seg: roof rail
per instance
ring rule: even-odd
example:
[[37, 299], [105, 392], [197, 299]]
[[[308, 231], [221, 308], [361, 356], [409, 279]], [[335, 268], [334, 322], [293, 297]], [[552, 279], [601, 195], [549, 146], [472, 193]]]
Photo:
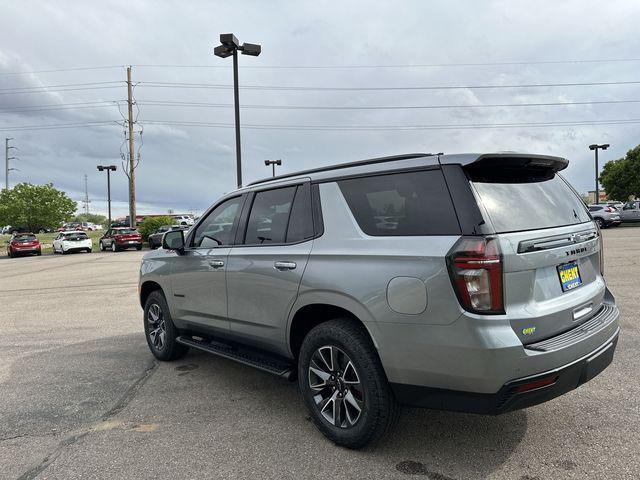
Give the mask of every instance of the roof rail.
[[334, 170], [361, 166], [386, 162], [404, 160], [430, 156], [434, 156], [434, 154], [428, 153], [409, 153], [411, 154], [406, 154], [369, 159], [322, 167], [285, 174], [256, 181], [248, 184], [247, 187], [271, 181], [303, 175]]

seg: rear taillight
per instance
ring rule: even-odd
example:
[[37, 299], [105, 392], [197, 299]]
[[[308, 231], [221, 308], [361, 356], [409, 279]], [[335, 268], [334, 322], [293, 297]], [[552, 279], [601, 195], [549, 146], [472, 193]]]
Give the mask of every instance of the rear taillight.
[[504, 314], [503, 289], [503, 261], [498, 242], [496, 238], [476, 237], [462, 237], [452, 248], [447, 257], [448, 268], [454, 288], [462, 307], [471, 312], [482, 314]]
[[602, 276], [604, 276], [605, 265], [604, 256], [604, 248], [602, 232], [598, 229], [599, 242], [600, 250], [599, 254], [600, 264], [600, 271]]
[[615, 210], [613, 208], [606, 206], [608, 207], [604, 207], [605, 212], [611, 213]]

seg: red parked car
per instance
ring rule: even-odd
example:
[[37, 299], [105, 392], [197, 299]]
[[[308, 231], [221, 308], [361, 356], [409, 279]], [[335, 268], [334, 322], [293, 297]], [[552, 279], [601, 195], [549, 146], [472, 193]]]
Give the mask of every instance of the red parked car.
[[99, 239], [99, 247], [102, 252], [109, 249], [115, 252], [130, 248], [142, 249], [142, 236], [137, 230], [126, 227], [119, 228], [111, 228]]
[[18, 234], [14, 234], [9, 241], [7, 247], [7, 255], [10, 257], [15, 257], [21, 255], [41, 255], [41, 244], [33, 233], [20, 233]]

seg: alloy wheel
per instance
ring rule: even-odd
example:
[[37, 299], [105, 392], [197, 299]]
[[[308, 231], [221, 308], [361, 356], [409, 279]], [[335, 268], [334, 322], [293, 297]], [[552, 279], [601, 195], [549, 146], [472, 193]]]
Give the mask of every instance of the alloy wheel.
[[345, 352], [334, 346], [324, 346], [317, 349], [312, 356], [309, 364], [308, 375], [309, 386], [313, 393], [313, 398], [320, 413], [325, 420], [332, 425], [341, 428], [349, 428], [354, 426], [358, 421], [364, 408], [364, 390], [357, 370], [353, 362]]
[[156, 350], [161, 351], [165, 347], [166, 331], [166, 325], [163, 311], [159, 304], [154, 303], [149, 306], [147, 313], [148, 331], [149, 338], [151, 343]]

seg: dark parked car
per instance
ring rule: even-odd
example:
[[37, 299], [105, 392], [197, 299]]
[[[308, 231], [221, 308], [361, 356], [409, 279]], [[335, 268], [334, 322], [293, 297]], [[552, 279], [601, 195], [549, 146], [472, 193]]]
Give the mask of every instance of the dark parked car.
[[20, 233], [12, 236], [7, 245], [7, 255], [10, 257], [15, 257], [21, 255], [41, 255], [41, 247], [40, 243], [34, 234], [30, 233]]
[[186, 230], [190, 227], [179, 225], [163, 225], [155, 232], [148, 237], [148, 241], [150, 249], [155, 249], [159, 248], [162, 244], [162, 238], [164, 234], [168, 231], [179, 230]]
[[140, 233], [136, 230], [131, 228], [126, 227], [124, 228], [111, 228], [100, 238], [99, 243], [100, 250], [103, 251], [110, 249], [114, 252], [130, 248], [142, 249], [142, 238]]

